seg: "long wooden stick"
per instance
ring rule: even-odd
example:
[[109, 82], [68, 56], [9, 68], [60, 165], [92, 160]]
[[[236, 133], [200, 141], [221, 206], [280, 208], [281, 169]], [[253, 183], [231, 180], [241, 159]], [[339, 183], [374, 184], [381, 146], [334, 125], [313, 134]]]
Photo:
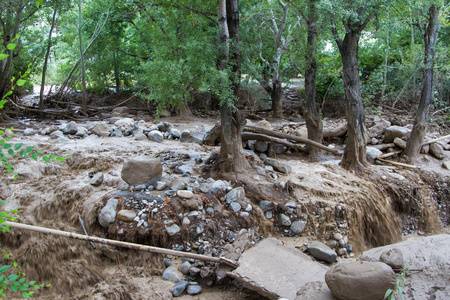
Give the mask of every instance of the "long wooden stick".
[[422, 146], [431, 144], [432, 143], [442, 140], [450, 138], [450, 135], [445, 135], [447, 136], [442, 136], [442, 137], [430, 140], [423, 143], [422, 142]]
[[394, 166], [398, 166], [414, 169], [418, 168], [416, 166], [402, 163], [392, 161], [388, 160], [382, 159], [378, 157], [377, 159], [382, 162], [388, 163], [394, 165]]
[[336, 155], [341, 155], [338, 150], [330, 148], [317, 142], [301, 137], [282, 133], [258, 127], [250, 126], [245, 126], [244, 131], [248, 131], [250, 132], [264, 134], [269, 136], [281, 138], [291, 140], [302, 143], [308, 144], [318, 148], [332, 153]]
[[100, 243], [143, 251], [168, 255], [172, 255], [200, 260], [227, 264], [228, 265], [234, 268], [237, 268], [239, 264], [235, 261], [221, 257], [213, 257], [197, 254], [150, 246], [132, 243], [113, 240], [96, 237], [82, 235], [80, 234], [69, 232], [52, 229], [30, 225], [20, 223], [8, 222], [3, 223], [13, 228], [20, 229], [38, 232], [40, 233], [56, 235], [70, 238]]

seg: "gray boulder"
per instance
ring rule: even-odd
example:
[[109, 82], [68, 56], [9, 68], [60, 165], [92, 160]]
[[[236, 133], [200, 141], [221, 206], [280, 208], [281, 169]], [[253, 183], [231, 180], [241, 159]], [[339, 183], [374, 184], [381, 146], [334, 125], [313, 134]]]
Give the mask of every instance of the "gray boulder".
[[64, 136], [63, 132], [59, 130], [55, 130], [57, 131], [53, 131], [50, 135], [51, 138], [53, 139], [57, 139]]
[[433, 143], [429, 145], [431, 146], [430, 147], [429, 151], [432, 155], [441, 160], [445, 158], [445, 153], [443, 147], [438, 143]]
[[122, 179], [126, 182], [131, 185], [135, 185], [144, 184], [150, 185], [157, 181], [161, 179], [162, 175], [162, 165], [159, 159], [146, 157], [136, 157], [126, 162], [123, 166], [121, 174]]
[[373, 147], [366, 147], [366, 156], [369, 162], [373, 163], [376, 159], [379, 156], [383, 154], [384, 153], [380, 150]]
[[171, 131], [173, 127], [173, 125], [171, 123], [167, 122], [161, 122], [156, 125], [159, 131], [164, 132], [171, 132]]
[[153, 130], [147, 134], [148, 139], [150, 139], [152, 141], [159, 143], [161, 143], [163, 139], [163, 134], [159, 131], [157, 130]]
[[60, 130], [65, 134], [76, 134], [78, 130], [76, 123], [73, 121], [71, 121], [71, 122], [63, 124], [59, 127], [59, 131]]
[[266, 200], [264, 200], [259, 203], [260, 208], [261, 208], [264, 212], [271, 211], [275, 208], [275, 204], [274, 206], [273, 202]]
[[134, 133], [134, 139], [137, 140], [146, 140], [147, 138], [147, 136], [145, 135], [143, 130], [141, 129], [137, 129]]
[[23, 136], [30, 136], [38, 133], [38, 131], [34, 129], [30, 128], [26, 128], [23, 132]]
[[114, 125], [119, 128], [121, 128], [122, 131], [124, 131], [127, 129], [136, 127], [134, 126], [135, 122], [134, 119], [130, 118], [124, 118], [115, 122]]
[[185, 280], [184, 280], [175, 284], [172, 288], [172, 290], [171, 290], [174, 297], [178, 297], [182, 295], [182, 294], [188, 286], [189, 282]]
[[181, 136], [181, 131], [178, 129], [175, 128], [171, 129], [170, 133], [174, 139], [179, 139]]
[[192, 131], [187, 130], [183, 130], [181, 134], [180, 141], [183, 142], [193, 143], [202, 144], [203, 142], [204, 141], [200, 138], [194, 136], [191, 132]]
[[280, 162], [274, 159], [268, 158], [267, 157], [264, 161], [264, 163], [269, 165], [273, 167], [276, 170], [282, 173], [287, 174], [291, 172], [292, 167], [286, 164]]
[[291, 223], [290, 229], [291, 231], [296, 234], [299, 234], [303, 232], [307, 224], [305, 221], [295, 221]]
[[118, 203], [118, 198], [113, 198], [109, 199], [106, 205], [102, 208], [98, 218], [99, 222], [101, 226], [107, 228], [110, 224], [114, 222], [116, 218], [116, 210]]
[[394, 139], [398, 137], [398, 138], [409, 137], [411, 130], [405, 127], [397, 126], [391, 126], [386, 129], [384, 140], [385, 143], [391, 143], [395, 140]]
[[77, 133], [76, 131], [75, 136], [81, 137], [85, 137], [89, 135], [89, 131], [86, 127], [82, 126], [79, 126], [77, 129]]
[[269, 143], [266, 141], [256, 141], [255, 146], [255, 150], [261, 153], [263, 153], [267, 151], [268, 149]]
[[104, 178], [104, 174], [101, 172], [99, 172], [95, 174], [90, 180], [90, 184], [94, 186], [97, 186], [102, 184]]
[[394, 139], [393, 143], [397, 146], [402, 149], [405, 149], [407, 144], [406, 141], [405, 141], [402, 139], [397, 137], [397, 138]]
[[320, 242], [314, 241], [310, 241], [309, 243], [308, 241], [307, 249], [310, 254], [315, 258], [329, 263], [333, 263], [336, 259], [337, 257], [337, 253], [329, 247], [326, 245]]
[[125, 106], [121, 107], [115, 107], [117, 108], [113, 109], [112, 114], [114, 116], [124, 116], [129, 114], [129, 108]]
[[368, 129], [368, 136], [371, 138], [376, 138], [380, 136], [385, 132], [387, 128], [391, 126], [391, 124], [389, 121], [385, 120], [381, 120], [380, 122]]
[[109, 127], [106, 123], [107, 122], [98, 122], [94, 124], [88, 129], [92, 132], [92, 133], [100, 137], [107, 137], [109, 136], [111, 131]]
[[349, 263], [342, 263], [331, 268], [325, 275], [325, 280], [332, 293], [336, 298], [346, 300], [358, 300], [362, 299], [373, 300], [377, 300], [384, 299], [384, 296], [387, 290], [394, 287], [396, 276], [391, 267], [384, 263], [380, 262], [353, 262]]

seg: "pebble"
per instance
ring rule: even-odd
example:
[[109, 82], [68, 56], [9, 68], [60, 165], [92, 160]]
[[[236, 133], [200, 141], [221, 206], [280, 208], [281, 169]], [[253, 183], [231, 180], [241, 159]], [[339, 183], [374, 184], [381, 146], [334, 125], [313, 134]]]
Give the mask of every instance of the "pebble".
[[303, 221], [295, 221], [291, 223], [290, 229], [291, 231], [296, 234], [299, 234], [303, 232], [307, 224], [307, 222]]
[[166, 182], [162, 181], [157, 181], [154, 186], [155, 189], [159, 191], [161, 191], [165, 189], [167, 185]]
[[176, 224], [173, 224], [169, 226], [166, 225], [165, 228], [169, 236], [172, 236], [180, 232], [181, 231], [180, 227]]
[[182, 225], [187, 226], [188, 224], [189, 226], [191, 222], [188, 217], [184, 217], [182, 221]]
[[243, 217], [249, 217], [249, 212], [240, 212], [240, 216]]
[[202, 290], [201, 286], [197, 284], [191, 283], [187, 288], [187, 294], [191, 295], [195, 295], [201, 293], [202, 291]]
[[275, 208], [274, 204], [270, 201], [264, 200], [259, 203], [260, 208], [264, 211], [266, 212], [269, 211], [273, 210]]
[[132, 222], [136, 217], [137, 215], [135, 211], [131, 210], [120, 210], [117, 214], [117, 218], [122, 221], [128, 222]]
[[186, 261], [180, 266], [180, 270], [182, 274], [186, 275], [189, 273], [189, 269], [193, 266], [189, 263], [191, 262]]
[[194, 194], [190, 191], [186, 190], [178, 190], [177, 192], [177, 196], [184, 199], [190, 199], [192, 198]]
[[188, 286], [189, 282], [185, 280], [184, 280], [175, 284], [172, 288], [172, 293], [174, 297], [178, 297], [182, 295], [182, 294], [186, 288]]
[[334, 240], [338, 241], [344, 237], [339, 233], [334, 233], [333, 238]]
[[287, 215], [283, 214], [280, 214], [279, 217], [279, 221], [280, 225], [285, 226], [290, 226], [292, 223], [290, 219]]
[[230, 205], [230, 209], [231, 209], [235, 212], [239, 212], [241, 210], [241, 206], [240, 204], [236, 202], [232, 202]]
[[177, 273], [176, 272], [176, 268], [172, 266], [170, 266], [163, 272], [162, 279], [167, 281], [171, 281], [175, 283], [181, 282], [180, 281], [180, 280]]

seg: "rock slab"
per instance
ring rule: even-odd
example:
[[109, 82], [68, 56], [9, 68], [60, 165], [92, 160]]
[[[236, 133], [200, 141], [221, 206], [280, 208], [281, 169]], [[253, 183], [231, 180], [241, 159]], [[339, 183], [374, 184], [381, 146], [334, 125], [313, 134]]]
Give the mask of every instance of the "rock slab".
[[146, 157], [136, 157], [126, 162], [123, 166], [121, 174], [122, 179], [126, 182], [131, 185], [148, 184], [148, 185], [152, 184], [161, 179], [162, 175], [162, 164], [159, 159]]
[[337, 256], [336, 252], [326, 245], [320, 242], [314, 241], [310, 241], [307, 246], [307, 249], [310, 254], [317, 259], [320, 260], [330, 263], [332, 263], [336, 260]]
[[239, 260], [239, 267], [227, 275], [236, 279], [246, 287], [253, 290], [270, 299], [276, 299], [280, 298], [295, 299], [297, 291], [310, 282], [319, 281], [323, 282], [323, 279], [328, 268], [316, 262], [312, 261], [310, 257], [297, 250], [283, 246], [281, 242], [274, 238], [267, 238], [259, 243], [254, 247], [249, 249], [242, 254]]
[[358, 261], [360, 262], [344, 263], [335, 266], [326, 273], [325, 280], [332, 293], [337, 299], [348, 300], [358, 300], [362, 299], [371, 300], [376, 300], [383, 299], [387, 290], [394, 287], [396, 276], [391, 267], [384, 263], [380, 262], [374, 262]]

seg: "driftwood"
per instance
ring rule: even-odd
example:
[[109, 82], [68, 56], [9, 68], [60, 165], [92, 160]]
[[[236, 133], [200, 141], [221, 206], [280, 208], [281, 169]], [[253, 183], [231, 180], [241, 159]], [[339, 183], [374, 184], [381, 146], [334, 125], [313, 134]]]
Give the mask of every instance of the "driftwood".
[[396, 145], [393, 143], [390, 143], [386, 144], [382, 144], [374, 145], [370, 145], [370, 147], [375, 148], [381, 151], [383, 151], [389, 148], [394, 148]]
[[332, 153], [338, 155], [340, 155], [339, 151], [335, 149], [328, 148], [327, 146], [321, 144], [303, 137], [295, 136], [274, 131], [262, 128], [251, 126], [245, 126], [244, 131], [252, 132], [261, 134], [273, 137], [285, 139], [307, 144]]
[[70, 238], [88, 241], [106, 244], [115, 246], [120, 247], [133, 249], [147, 252], [191, 258], [198, 260], [222, 263], [226, 264], [234, 268], [238, 267], [238, 262], [228, 259], [220, 257], [213, 257], [197, 254], [150, 246], [113, 240], [83, 235], [71, 232], [62, 231], [58, 230], [35, 226], [20, 223], [8, 222], [3, 223], [12, 228], [27, 230], [42, 233], [56, 235]]
[[404, 151], [393, 151], [395, 152], [387, 153], [383, 154], [377, 157], [377, 159], [382, 159], [390, 157], [398, 154]]
[[450, 138], [450, 135], [445, 135], [447, 136], [442, 136], [442, 137], [430, 140], [423, 143], [422, 144], [421, 146], [423, 146], [431, 144], [438, 141], [444, 140]]
[[392, 161], [386, 160], [378, 157], [377, 159], [382, 162], [388, 163], [393, 165], [396, 166], [404, 167], [412, 169], [416, 169], [417, 167], [413, 165], [406, 164]]
[[253, 140], [268, 141], [274, 143], [280, 144], [290, 148], [292, 148], [302, 152], [306, 152], [306, 149], [300, 145], [291, 143], [282, 139], [277, 138], [268, 136], [266, 135], [254, 133], [243, 132], [242, 135], [242, 140], [246, 141], [247, 140]]

